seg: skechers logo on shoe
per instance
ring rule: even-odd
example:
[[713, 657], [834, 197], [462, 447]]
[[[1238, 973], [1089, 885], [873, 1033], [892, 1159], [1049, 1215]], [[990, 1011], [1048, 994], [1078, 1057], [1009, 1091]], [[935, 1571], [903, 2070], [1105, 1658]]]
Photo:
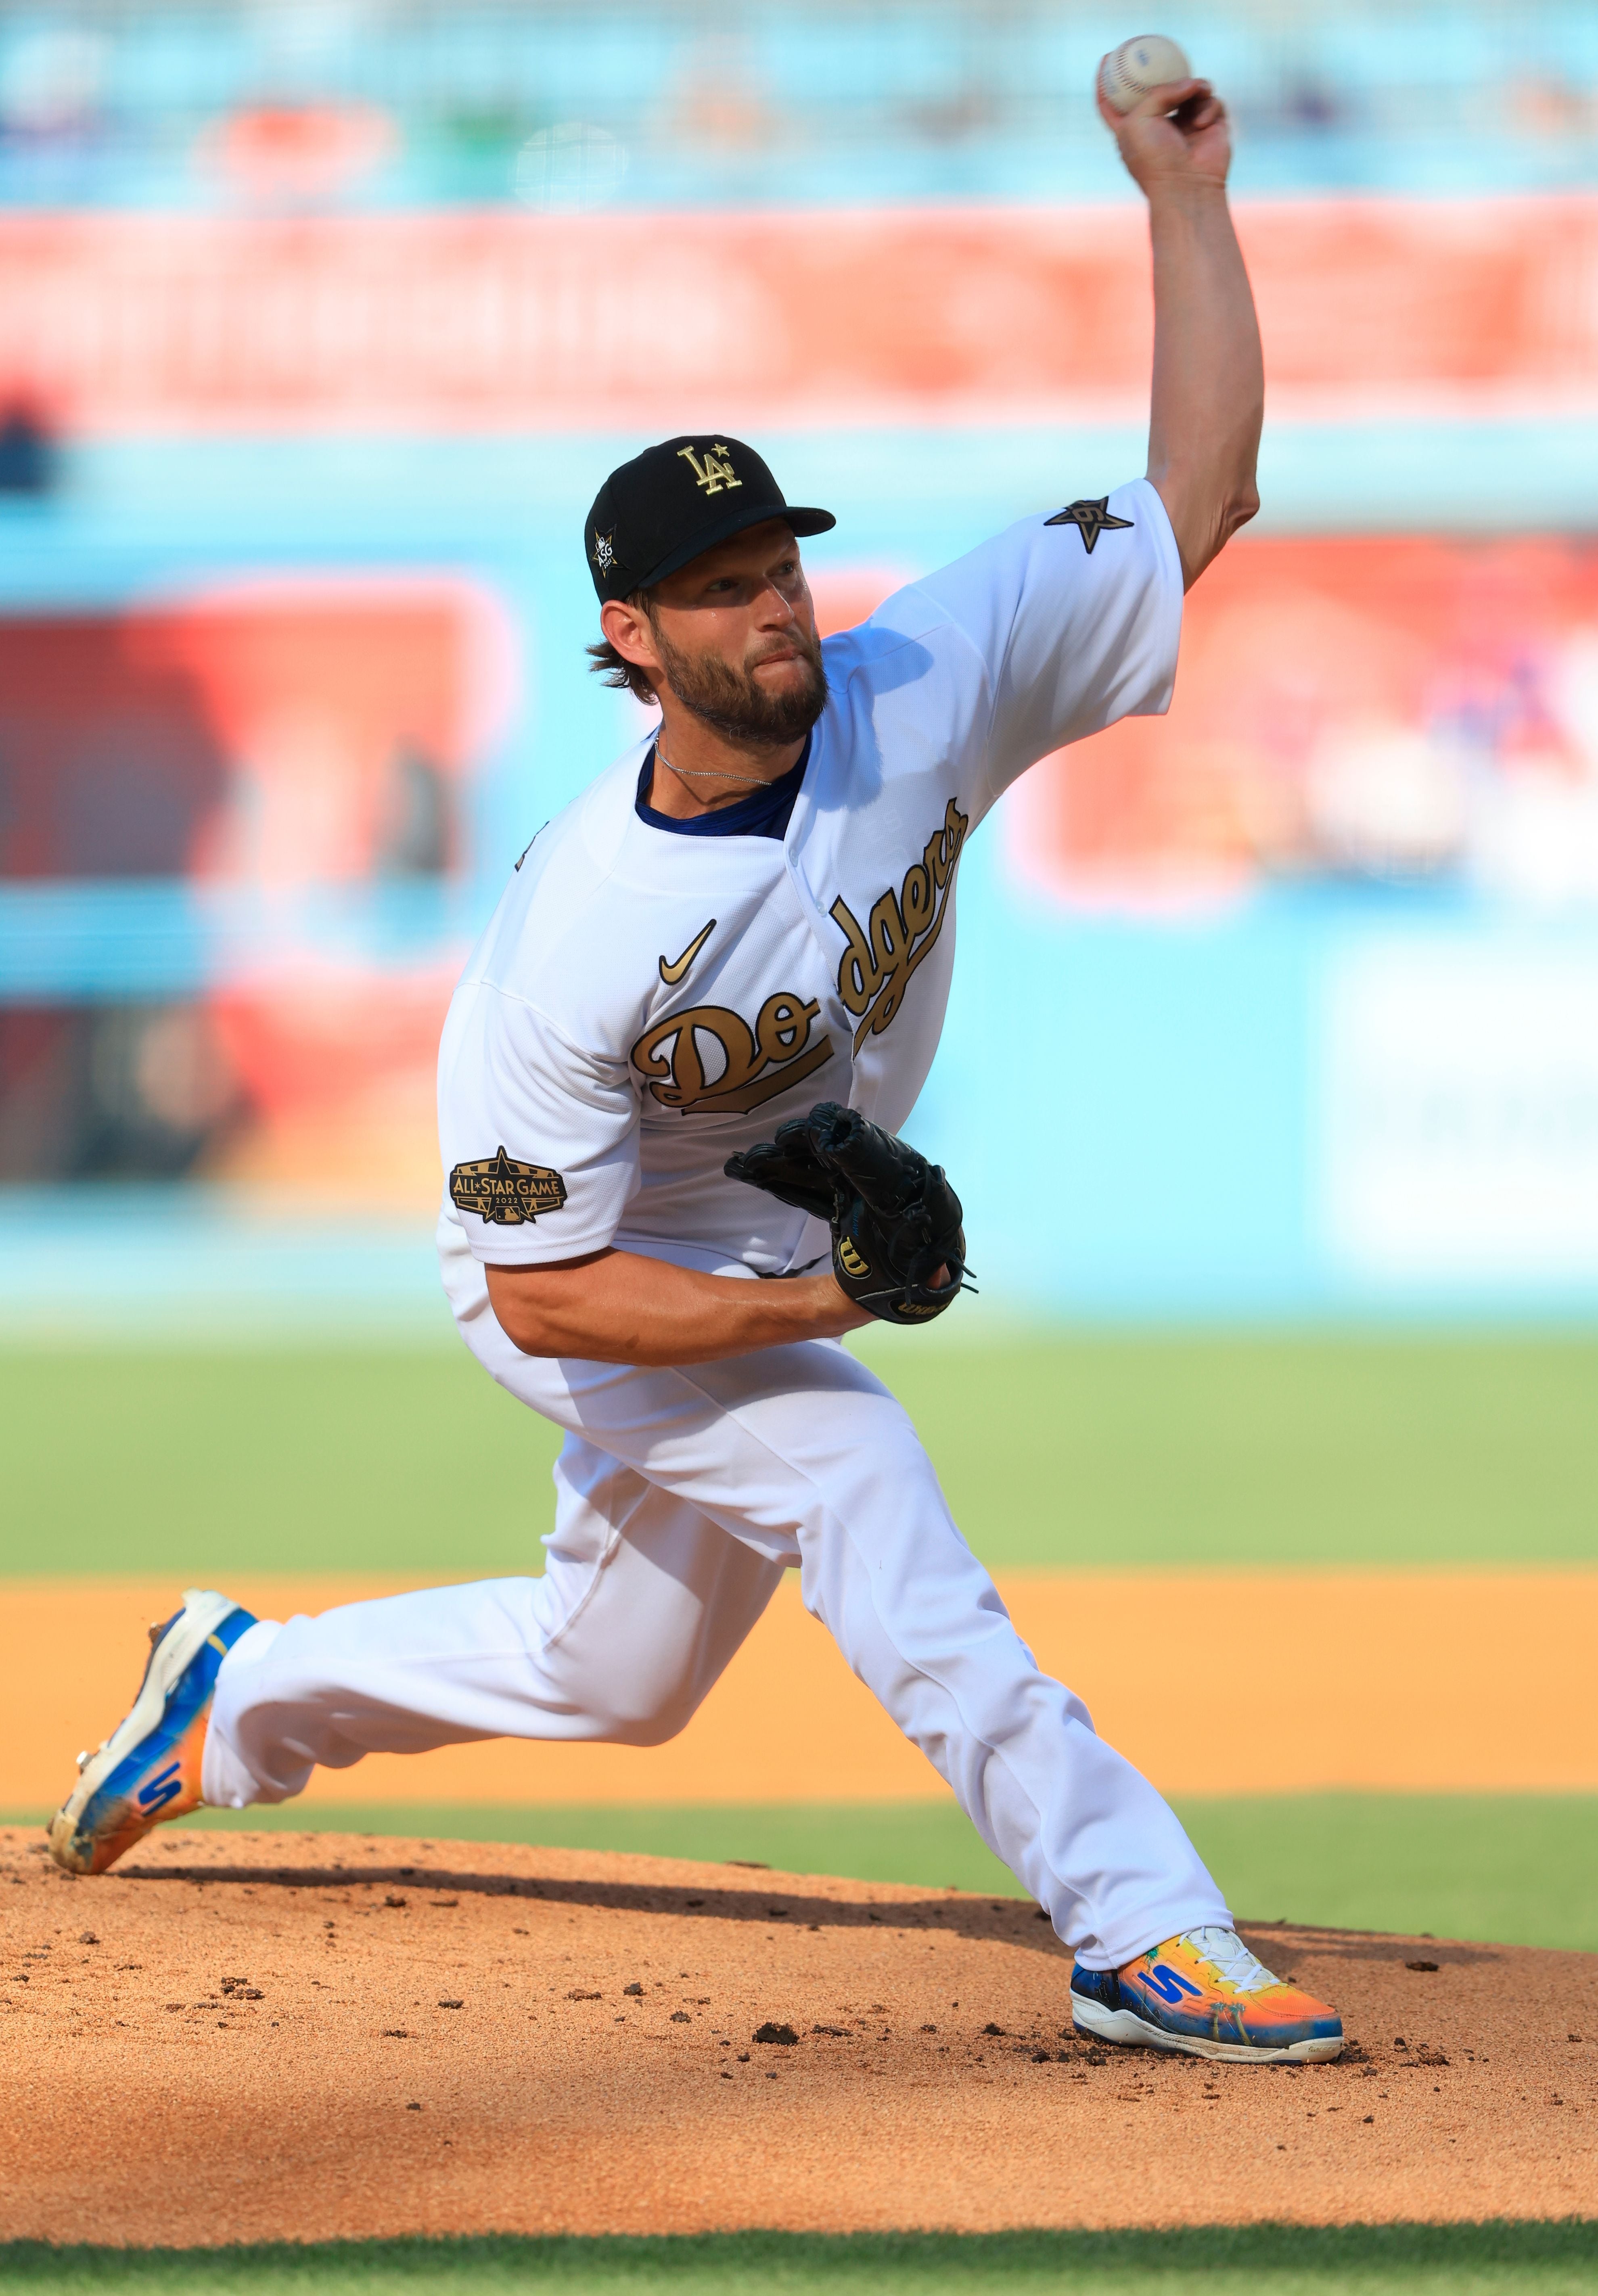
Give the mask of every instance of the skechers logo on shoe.
[[1178, 2005], [1184, 1995], [1198, 1998], [1201, 1997], [1201, 1989], [1165, 1964], [1156, 1964], [1151, 1971], [1139, 1972], [1139, 1981], [1168, 2005]]
[[147, 1813], [158, 1810], [182, 1793], [181, 1762], [174, 1761], [140, 1790], [137, 1799], [141, 1808]]

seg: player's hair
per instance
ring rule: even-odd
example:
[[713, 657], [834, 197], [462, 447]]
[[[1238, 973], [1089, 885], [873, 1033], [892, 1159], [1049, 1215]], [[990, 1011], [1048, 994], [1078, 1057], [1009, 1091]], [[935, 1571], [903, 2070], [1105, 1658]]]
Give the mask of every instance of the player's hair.
[[[602, 676], [606, 685], [630, 691], [638, 701], [647, 706], [657, 698], [650, 672], [627, 660], [607, 638], [586, 646], [592, 672]], [[624, 603], [647, 614], [653, 625], [656, 611], [650, 592], [642, 590], [631, 594]]]

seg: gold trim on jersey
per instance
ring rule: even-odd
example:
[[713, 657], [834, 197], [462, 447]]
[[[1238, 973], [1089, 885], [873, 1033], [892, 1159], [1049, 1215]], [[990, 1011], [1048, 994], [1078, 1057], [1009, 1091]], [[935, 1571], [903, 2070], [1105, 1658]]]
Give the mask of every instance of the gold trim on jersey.
[[897, 891], [890, 885], [873, 904], [864, 930], [840, 896], [829, 912], [847, 936], [838, 977], [839, 992], [845, 1007], [859, 1022], [852, 1042], [856, 1052], [867, 1033], [881, 1034], [899, 1011], [910, 978], [938, 939], [947, 911], [958, 858], [970, 819], [949, 800], [942, 824], [927, 843], [922, 859], [908, 869]]
[[[765, 1000], [752, 1029], [742, 1016], [728, 1008], [706, 1004], [677, 1013], [654, 1024], [634, 1045], [629, 1057], [658, 1103], [684, 1115], [748, 1112], [790, 1088], [831, 1060], [834, 1047], [830, 1035], [810, 1043], [812, 1028], [820, 1005], [792, 992], [781, 992]], [[718, 1076], [709, 1078], [698, 1037], [715, 1039], [725, 1062]]]

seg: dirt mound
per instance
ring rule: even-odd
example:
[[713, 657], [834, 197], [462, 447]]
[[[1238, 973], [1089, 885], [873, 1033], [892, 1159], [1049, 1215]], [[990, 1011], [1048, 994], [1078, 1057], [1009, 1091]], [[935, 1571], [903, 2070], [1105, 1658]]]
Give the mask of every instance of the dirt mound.
[[1261, 1956], [1342, 2007], [1351, 2047], [1333, 2066], [1246, 2069], [1086, 2047], [1069, 2033], [1069, 1958], [1029, 1904], [722, 1866], [514, 1847], [301, 1834], [158, 1833], [110, 1877], [72, 1882], [47, 1864], [37, 1837], [0, 1829], [0, 2236], [156, 2244], [471, 2231], [660, 2232], [757, 2226], [821, 2230], [1543, 2217], [1590, 2211], [1598, 2185], [1598, 1956], [1250, 1924]]

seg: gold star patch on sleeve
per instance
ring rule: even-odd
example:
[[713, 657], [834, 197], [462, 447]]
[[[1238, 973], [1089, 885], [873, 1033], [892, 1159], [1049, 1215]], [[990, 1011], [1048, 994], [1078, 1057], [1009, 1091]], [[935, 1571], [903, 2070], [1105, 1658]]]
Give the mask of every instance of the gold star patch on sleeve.
[[563, 1177], [553, 1169], [511, 1159], [502, 1144], [493, 1157], [455, 1165], [449, 1177], [449, 1194], [457, 1210], [473, 1213], [488, 1225], [515, 1226], [535, 1221], [538, 1215], [561, 1210], [569, 1196]]
[[1073, 502], [1045, 522], [1047, 526], [1075, 525], [1080, 532], [1086, 551], [1091, 554], [1101, 534], [1106, 530], [1132, 528], [1134, 521], [1108, 513], [1107, 496], [1095, 499], [1083, 498]]

